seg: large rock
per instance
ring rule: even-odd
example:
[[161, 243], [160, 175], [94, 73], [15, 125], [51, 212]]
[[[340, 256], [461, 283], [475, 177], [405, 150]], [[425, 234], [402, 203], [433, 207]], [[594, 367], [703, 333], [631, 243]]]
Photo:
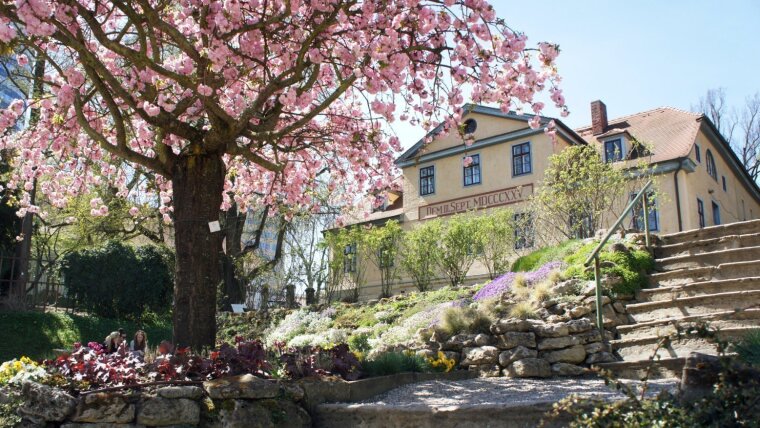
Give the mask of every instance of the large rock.
[[44, 425], [43, 421], [54, 422], [59, 422], [64, 420], [73, 413], [76, 407], [77, 403], [76, 399], [64, 392], [56, 388], [29, 381], [22, 383], [22, 391], [23, 403], [18, 409], [18, 413], [22, 416], [34, 422]]
[[574, 335], [578, 339], [581, 344], [587, 344], [597, 342], [601, 342], [602, 337], [598, 329], [594, 329], [587, 332]]
[[569, 332], [568, 326], [563, 323], [558, 324], [539, 324], [533, 327], [536, 334], [540, 337], [556, 337], [567, 336]]
[[589, 354], [585, 360], [585, 363], [590, 365], [600, 363], [614, 362], [616, 359], [611, 353], [607, 352], [596, 352], [598, 353]]
[[527, 348], [523, 346], [517, 346], [515, 348], [501, 352], [499, 355], [499, 364], [503, 367], [507, 367], [514, 362], [521, 359], [530, 358], [537, 358], [537, 350]]
[[198, 403], [192, 400], [183, 398], [179, 399], [170, 399], [159, 397], [146, 398], [142, 401], [137, 413], [137, 423], [142, 425], [155, 426], [188, 425], [198, 425], [200, 417], [200, 408]]
[[465, 348], [462, 353], [463, 357], [460, 365], [464, 366], [477, 365], [494, 364], [497, 362], [499, 355], [499, 349], [493, 346], [481, 346], [483, 347], [469, 348]]
[[274, 398], [280, 395], [280, 387], [274, 382], [270, 381], [248, 374], [239, 376], [222, 378], [204, 382], [204, 388], [211, 399], [231, 399], [246, 398], [253, 399]]
[[501, 335], [495, 336], [495, 346], [501, 349], [509, 349], [521, 346], [532, 348], [536, 348], [536, 337], [534, 333], [530, 332], [507, 332]]
[[132, 422], [135, 417], [135, 406], [127, 402], [124, 396], [119, 394], [99, 393], [85, 395], [79, 401], [74, 415], [71, 421], [78, 422], [105, 423], [124, 424]]
[[531, 331], [534, 325], [537, 324], [537, 321], [528, 320], [524, 320], [516, 318], [510, 318], [506, 319], [502, 319], [493, 324], [490, 328], [491, 332], [495, 335], [503, 334], [509, 332], [526, 332]]
[[461, 358], [461, 354], [460, 352], [450, 351], [445, 351], [444, 354], [445, 355], [447, 359], [451, 359], [455, 361], [456, 365], [460, 364]]
[[157, 391], [157, 395], [160, 397], [172, 399], [186, 398], [191, 399], [198, 399], [202, 397], [204, 393], [203, 389], [196, 386], [189, 385], [185, 386], [172, 386], [160, 388]]
[[584, 345], [584, 349], [585, 349], [587, 354], [592, 354], [600, 352], [604, 350], [604, 345], [600, 342], [595, 342], [588, 344]]
[[579, 376], [584, 374], [587, 371], [582, 367], [572, 364], [563, 363], [559, 362], [551, 365], [551, 371], [553, 375], [558, 376]]
[[568, 327], [569, 334], [574, 334], [586, 332], [590, 330], [594, 327], [590, 320], [583, 318], [585, 319], [580, 319], [568, 321], [564, 324]]
[[540, 357], [545, 359], [550, 363], [555, 363], [560, 362], [576, 364], [584, 362], [586, 357], [584, 346], [579, 344], [568, 348], [552, 351], [546, 351], [539, 354]]
[[444, 342], [441, 349], [448, 351], [460, 351], [466, 347], [472, 347], [476, 346], [475, 339], [477, 335], [473, 334], [458, 334], [453, 336]]
[[580, 318], [592, 312], [592, 309], [584, 305], [579, 305], [581, 306], [575, 306], [571, 308], [568, 312], [571, 317], [574, 318]]
[[270, 427], [289, 427], [298, 428], [311, 426], [311, 420], [309, 414], [301, 407], [287, 400], [261, 400], [257, 401], [243, 400], [230, 400], [222, 403], [218, 418], [221, 426], [225, 428]]
[[680, 393], [681, 399], [688, 402], [692, 402], [700, 399], [711, 393], [714, 385], [718, 382], [721, 366], [719, 357], [711, 355], [696, 352], [692, 352], [686, 359], [682, 373]]
[[580, 340], [576, 337], [570, 336], [564, 336], [562, 337], [546, 338], [539, 340], [537, 348], [539, 350], [552, 350], [565, 348], [576, 345], [580, 344]]
[[485, 364], [483, 365], [471, 365], [468, 367], [468, 371], [477, 373], [478, 377], [484, 378], [489, 377], [499, 377], [501, 369], [498, 364]]
[[504, 370], [504, 375], [512, 377], [518, 377], [522, 378], [527, 377], [538, 377], [543, 378], [551, 376], [551, 366], [546, 360], [539, 358], [528, 358], [514, 361], [508, 368]]
[[491, 345], [493, 340], [492, 336], [491, 335], [483, 334], [477, 334], [474, 339], [473, 341], [475, 346], [482, 346]]

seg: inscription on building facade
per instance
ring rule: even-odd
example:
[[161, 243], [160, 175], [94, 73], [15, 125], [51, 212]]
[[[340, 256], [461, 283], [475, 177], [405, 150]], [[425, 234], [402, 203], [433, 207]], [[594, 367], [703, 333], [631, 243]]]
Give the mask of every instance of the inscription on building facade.
[[472, 210], [476, 210], [511, 204], [524, 201], [533, 193], [533, 184], [527, 184], [527, 185], [509, 188], [441, 202], [419, 207], [419, 219], [421, 220], [460, 213]]

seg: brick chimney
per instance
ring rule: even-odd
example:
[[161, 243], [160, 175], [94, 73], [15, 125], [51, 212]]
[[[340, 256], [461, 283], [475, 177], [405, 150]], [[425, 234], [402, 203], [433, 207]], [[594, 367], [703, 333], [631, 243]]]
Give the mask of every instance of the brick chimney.
[[592, 133], [596, 135], [604, 133], [608, 125], [606, 105], [600, 100], [592, 101], [591, 103]]

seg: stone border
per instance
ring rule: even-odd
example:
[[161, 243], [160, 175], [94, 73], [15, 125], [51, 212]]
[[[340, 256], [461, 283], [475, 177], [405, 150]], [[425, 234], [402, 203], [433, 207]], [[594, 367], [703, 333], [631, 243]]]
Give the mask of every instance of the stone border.
[[469, 379], [479, 377], [477, 372], [464, 370], [458, 370], [446, 373], [422, 373], [408, 372], [351, 381], [345, 381], [339, 380], [331, 381], [312, 379], [305, 379], [297, 382], [302, 388], [304, 392], [303, 404], [312, 414], [320, 404], [334, 402], [358, 402], [408, 384], [433, 380], [440, 380], [453, 381]]

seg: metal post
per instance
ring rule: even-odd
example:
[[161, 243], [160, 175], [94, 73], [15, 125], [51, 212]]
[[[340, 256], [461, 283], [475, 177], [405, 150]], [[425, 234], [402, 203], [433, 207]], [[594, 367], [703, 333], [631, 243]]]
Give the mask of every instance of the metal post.
[[645, 244], [647, 249], [651, 248], [650, 247], [650, 240], [648, 210], [648, 198], [645, 193], [642, 198], [643, 202], [643, 217], [645, 233]]
[[601, 283], [600, 262], [598, 256], [594, 258], [594, 271], [596, 290], [595, 288], [596, 296], [596, 301], [597, 323], [598, 328], [603, 338], [604, 338], [603, 320], [602, 307], [602, 296]]

